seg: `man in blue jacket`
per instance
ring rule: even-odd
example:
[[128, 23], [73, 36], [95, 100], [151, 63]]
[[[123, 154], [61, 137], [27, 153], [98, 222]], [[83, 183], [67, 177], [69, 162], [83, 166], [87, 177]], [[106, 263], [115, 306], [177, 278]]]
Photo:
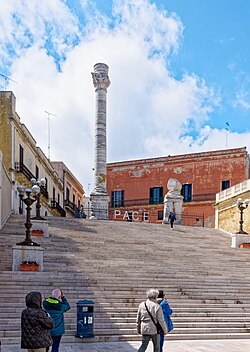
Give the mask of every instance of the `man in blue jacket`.
[[70, 305], [65, 297], [63, 293], [60, 289], [57, 288], [52, 291], [52, 293], [51, 297], [47, 298], [43, 301], [43, 305], [44, 309], [51, 317], [54, 322], [54, 327], [50, 332], [53, 342], [52, 348], [51, 352], [57, 352], [59, 351], [59, 347], [62, 336], [65, 332], [64, 319], [64, 313], [70, 309]]
[[172, 212], [171, 211], [168, 218], [170, 222], [171, 231], [172, 229], [173, 231], [173, 226], [174, 222], [176, 219], [176, 217], [174, 213]]
[[[163, 290], [159, 290], [159, 294], [158, 297], [157, 302], [162, 308], [164, 319], [165, 322], [167, 326], [168, 332], [169, 333], [174, 329], [173, 324], [171, 318], [172, 310], [168, 302], [164, 297], [165, 297]], [[164, 336], [164, 334], [161, 334], [160, 337], [160, 352], [163, 352]]]

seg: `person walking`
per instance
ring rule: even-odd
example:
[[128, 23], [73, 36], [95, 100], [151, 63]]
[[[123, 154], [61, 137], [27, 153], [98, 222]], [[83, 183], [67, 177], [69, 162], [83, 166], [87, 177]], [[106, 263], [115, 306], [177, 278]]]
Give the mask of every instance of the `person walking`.
[[161, 306], [157, 303], [157, 299], [159, 291], [154, 289], [150, 289], [147, 293], [147, 300], [141, 303], [140, 304], [138, 309], [136, 321], [137, 327], [137, 332], [142, 335], [142, 343], [138, 351], [139, 352], [145, 352], [148, 346], [150, 340], [152, 340], [154, 348], [154, 352], [160, 352], [160, 336], [157, 332], [156, 325], [154, 325], [158, 322], [162, 328], [165, 334], [167, 334], [167, 327], [165, 323], [163, 314]]
[[[46, 312], [50, 315], [54, 322], [54, 326], [53, 328], [50, 332], [53, 342], [51, 352], [58, 352], [59, 350], [60, 342], [63, 334], [65, 333], [64, 314], [67, 311], [71, 308], [70, 305], [64, 295], [62, 291], [58, 288], [57, 288], [52, 291], [52, 293], [51, 297], [47, 298], [43, 301], [43, 306]], [[46, 350], [49, 351], [49, 349]]]
[[22, 311], [21, 318], [21, 349], [27, 349], [28, 352], [46, 352], [46, 348], [52, 345], [52, 339], [48, 329], [52, 329], [54, 325], [53, 321], [42, 308], [42, 297], [40, 292], [36, 291], [32, 291], [27, 294], [25, 299], [26, 301], [26, 308]]
[[[159, 293], [157, 301], [160, 305], [162, 308], [164, 319], [167, 326], [168, 332], [169, 333], [174, 329], [173, 324], [170, 316], [172, 315], [172, 310], [168, 302], [164, 297], [165, 297], [164, 291], [163, 290], [159, 290]], [[164, 337], [164, 333], [161, 333], [160, 336], [160, 352], [163, 352]]]
[[172, 229], [173, 231], [173, 226], [174, 222], [176, 219], [176, 217], [174, 213], [172, 212], [171, 211], [168, 218], [170, 222], [171, 231]]

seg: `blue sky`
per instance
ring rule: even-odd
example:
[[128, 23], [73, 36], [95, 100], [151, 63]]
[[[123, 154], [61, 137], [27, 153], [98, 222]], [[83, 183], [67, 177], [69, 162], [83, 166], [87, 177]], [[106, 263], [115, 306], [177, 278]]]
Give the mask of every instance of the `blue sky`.
[[[108, 147], [108, 162], [175, 154], [180, 154], [246, 146], [250, 149], [249, 115], [250, 109], [250, 76], [249, 69], [250, 47], [249, 34], [250, 2], [246, 0], [101, 0], [44, 0], [40, 2], [33, 0], [0, 0], [0, 73], [10, 77], [19, 83], [7, 81], [7, 89], [13, 90], [17, 100], [17, 112], [43, 150], [47, 155], [48, 134], [45, 110], [58, 116], [51, 119], [51, 160], [63, 160], [86, 188], [88, 183], [93, 184], [95, 94], [90, 73], [95, 63], [104, 62], [109, 65], [111, 85], [108, 89], [107, 121]], [[0, 88], [4, 89], [5, 82], [0, 78]]]
[[[185, 70], [189, 72], [194, 72], [205, 79], [208, 84], [216, 87], [221, 90], [222, 105], [211, 116], [210, 125], [219, 128], [225, 127], [225, 121], [228, 121], [232, 130], [241, 131], [249, 130], [249, 105], [250, 101], [249, 90], [250, 77], [249, 72], [249, 65], [250, 43], [249, 38], [250, 26], [249, 22], [250, 10], [250, 3], [246, 0], [233, 1], [221, 0], [191, 0], [187, 1], [175, 0], [165, 2], [170, 11], [175, 11], [181, 18], [185, 27], [182, 45], [178, 54], [173, 61], [172, 65], [174, 73], [178, 76]], [[241, 96], [242, 101], [238, 100]]]

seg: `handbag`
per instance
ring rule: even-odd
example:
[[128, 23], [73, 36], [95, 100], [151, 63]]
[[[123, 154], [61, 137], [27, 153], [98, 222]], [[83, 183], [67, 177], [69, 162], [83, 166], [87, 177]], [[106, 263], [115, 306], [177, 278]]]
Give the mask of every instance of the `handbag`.
[[146, 309], [149, 315], [153, 322], [156, 327], [157, 331], [157, 334], [161, 334], [165, 332], [164, 331], [160, 323], [159, 324], [158, 320], [156, 324], [155, 321], [152, 316], [150, 312], [147, 307], [146, 302], [144, 302], [145, 306]]

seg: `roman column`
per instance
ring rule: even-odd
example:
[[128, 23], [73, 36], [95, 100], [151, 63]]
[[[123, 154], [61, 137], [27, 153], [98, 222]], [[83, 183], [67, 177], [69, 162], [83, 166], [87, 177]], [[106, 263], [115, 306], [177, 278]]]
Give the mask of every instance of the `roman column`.
[[108, 205], [109, 199], [108, 194], [106, 188], [106, 158], [107, 153], [106, 132], [106, 101], [107, 89], [111, 83], [109, 79], [108, 72], [109, 69], [107, 65], [103, 63], [98, 63], [94, 65], [94, 72], [92, 73], [93, 83], [95, 88], [96, 96], [95, 121], [95, 163], [94, 174], [95, 180], [94, 189], [91, 195], [92, 208], [92, 212], [95, 218], [100, 219], [108, 219]]

